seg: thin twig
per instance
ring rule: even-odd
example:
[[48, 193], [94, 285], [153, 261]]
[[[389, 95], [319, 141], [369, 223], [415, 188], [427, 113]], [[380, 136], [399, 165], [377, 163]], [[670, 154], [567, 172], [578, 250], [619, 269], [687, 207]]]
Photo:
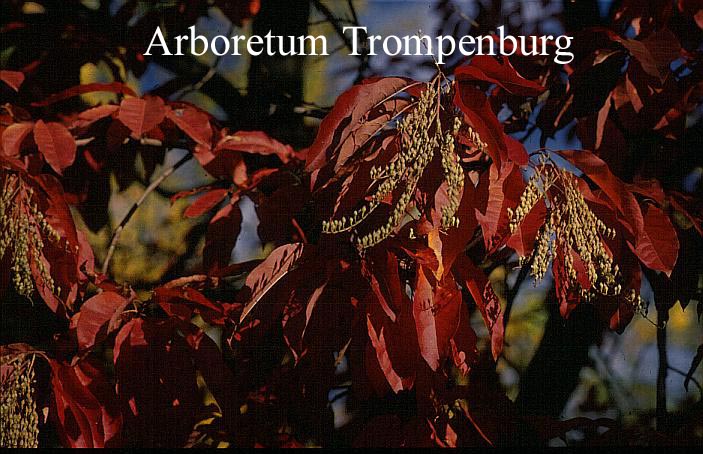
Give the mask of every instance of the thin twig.
[[[356, 82], [359, 82], [363, 77], [365, 73], [369, 66], [369, 51], [368, 46], [365, 45], [361, 47], [362, 51], [359, 57], [360, 63], [359, 68], [357, 74]], [[352, 16], [352, 21], [354, 26], [358, 26], [360, 25], [357, 13], [355, 8], [353, 4], [353, 0], [348, 0], [347, 2], [350, 12]]]
[[613, 391], [613, 395], [619, 406], [621, 410], [628, 410], [634, 407], [634, 398], [631, 392], [625, 387], [621, 383], [622, 378], [615, 372], [604, 357], [601, 351], [598, 348], [593, 355], [596, 367], [600, 366], [603, 370], [605, 377], [603, 377], [604, 382], [609, 382]]
[[[171, 99], [179, 100], [187, 94], [200, 90], [210, 79], [216, 75], [219, 64], [225, 54], [217, 55], [217, 56], [212, 66], [210, 66], [207, 72], [196, 82], [190, 85], [183, 87], [171, 95]], [[232, 34], [235, 25], [231, 22], [226, 36], [228, 36]]]
[[353, 49], [353, 45], [350, 39], [344, 34], [343, 29], [330, 9], [319, 0], [314, 0], [312, 2], [316, 9], [324, 15], [333, 27], [340, 38], [345, 44], [348, 49]]
[[527, 277], [530, 271], [534, 259], [534, 255], [532, 255], [527, 263], [522, 266], [516, 279], [515, 283], [508, 293], [506, 307], [503, 316], [504, 331], [506, 329], [509, 321], [512, 308], [515, 299], [517, 295], [522, 284]]
[[[354, 43], [344, 34], [342, 25], [340, 25], [341, 21], [339, 21], [328, 7], [319, 0], [313, 0], [312, 3], [317, 10], [322, 13], [334, 28], [336, 33], [343, 42], [345, 47], [351, 50], [354, 48]], [[362, 77], [364, 72], [368, 66], [368, 56], [366, 46], [361, 46], [362, 51], [357, 57], [360, 63], [357, 80], [357, 83]], [[351, 1], [349, 0], [348, 5], [352, 14], [353, 18], [357, 18], [356, 12]], [[354, 19], [354, 25], [358, 26], [358, 20]]]
[[455, 5], [451, 2], [450, 1], [449, 6], [449, 7], [454, 10], [455, 13], [461, 18], [470, 23], [471, 26], [477, 28], [479, 27], [479, 25], [474, 19], [470, 17], [462, 11]]
[[359, 24], [358, 17], [355, 8], [353, 4], [353, 0], [349, 0], [347, 1], [350, 12], [352, 15], [352, 22], [357, 25]]
[[667, 413], [666, 380], [669, 369], [667, 355], [667, 337], [666, 327], [669, 316], [667, 308], [657, 308], [657, 320], [658, 324], [657, 335], [657, 347], [659, 360], [656, 389], [656, 427], [658, 431], [662, 431], [666, 425]]
[[164, 170], [144, 191], [138, 200], [132, 206], [120, 223], [113, 234], [109, 246], [105, 260], [100, 271], [104, 274], [107, 273], [110, 262], [115, 250], [122, 232], [126, 225], [149, 194], [155, 190], [160, 184], [180, 167], [192, 158], [194, 156], [189, 152], [172, 166]]
[[[675, 373], [680, 375], [684, 377], [688, 377], [687, 373], [677, 368], [670, 365], [668, 365], [668, 369]], [[703, 388], [699, 382], [694, 378], [690, 376], [689, 380], [694, 383], [698, 389], [700, 394], [702, 398], [703, 396]]]

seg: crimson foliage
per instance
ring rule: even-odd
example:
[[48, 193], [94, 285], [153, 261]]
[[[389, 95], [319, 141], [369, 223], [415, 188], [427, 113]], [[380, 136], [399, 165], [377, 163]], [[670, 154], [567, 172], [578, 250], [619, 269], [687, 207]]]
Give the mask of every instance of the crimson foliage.
[[[587, 273], [595, 252], [566, 240], [551, 251], [552, 277], [562, 316], [567, 317], [579, 304], [592, 304], [610, 329], [622, 331], [634, 315], [644, 275], [649, 276], [659, 304], [667, 308], [679, 301], [685, 306], [694, 287], [695, 252], [703, 233], [701, 197], [680, 193], [661, 167], [668, 155], [685, 154], [686, 115], [699, 105], [703, 93], [700, 47], [681, 41], [672, 22], [701, 25], [701, 11], [680, 0], [674, 9], [665, 7], [650, 15], [635, 2], [624, 2], [614, 29], [587, 29], [574, 40], [578, 59], [564, 68], [532, 57], [498, 58], [478, 56], [456, 68], [450, 80], [441, 75], [428, 82], [396, 77], [368, 78], [343, 93], [323, 120], [312, 146], [298, 151], [260, 131], [230, 131], [198, 107], [152, 95], [138, 96], [121, 83], [82, 85], [25, 104], [10, 102], [2, 106], [0, 165], [3, 184], [15, 182], [2, 215], [29, 220], [28, 235], [42, 239], [24, 249], [8, 247], [3, 257], [2, 293], [14, 292], [15, 255], [24, 254], [34, 299], [44, 301], [58, 321], [54, 344], [43, 351], [16, 344], [2, 349], [3, 358], [32, 351], [48, 361], [46, 408], [61, 444], [73, 447], [134, 445], [203, 446], [221, 441], [246, 446], [283, 446], [341, 441], [359, 445], [492, 445], [549, 439], [581, 426], [610, 426], [610, 421], [549, 421], [522, 419], [489, 371], [502, 353], [505, 308], [488, 277], [499, 264], [517, 269], [514, 252], [531, 263], [540, 258], [539, 240], [545, 237], [551, 222], [571, 183], [577, 188], [585, 209], [608, 228], [592, 237], [618, 269], [611, 283], [618, 291], [602, 290], [602, 276]], [[70, 206], [86, 214], [97, 208], [92, 192], [105, 193], [111, 172], [127, 182], [135, 154], [124, 151], [129, 146], [158, 163], [166, 148], [186, 148], [217, 183], [176, 194], [173, 199], [197, 195], [184, 216], [208, 216], [200, 274], [180, 277], [150, 290], [147, 298], [96, 270], [93, 252], [73, 220]], [[407, 179], [381, 197], [365, 220], [335, 235], [322, 227], [329, 220], [350, 224], [353, 212], [371, 201], [383, 178], [374, 178], [375, 170], [394, 168], [407, 147], [408, 131], [399, 126], [431, 91], [436, 97], [429, 134], [451, 132], [461, 181], [448, 184], [439, 152], [430, 157], [403, 206], [403, 218], [369, 248], [356, 240], [382, 227], [410, 184]], [[231, 265], [229, 256], [241, 229], [240, 199], [246, 196], [256, 203], [261, 241], [276, 246], [266, 259]], [[540, 112], [532, 117], [545, 137], [573, 122], [584, 150], [530, 153], [510, 133], [527, 130], [525, 110]], [[335, 436], [329, 395], [342, 388], [356, 405], [354, 421]], [[119, 103], [68, 111], [52, 108], [75, 96], [92, 91], [116, 92]], [[532, 203], [523, 204], [531, 175], [549, 168], [561, 176]], [[478, 309], [491, 342], [484, 353], [469, 318]], [[2, 70], [0, 78], [10, 89], [22, 93], [24, 72]], [[662, 147], [645, 153], [633, 146], [633, 138], [646, 133]], [[236, 20], [258, 11], [258, 2], [248, 2], [248, 10], [236, 11]], [[622, 24], [636, 28], [634, 39], [618, 34]], [[251, 166], [250, 156], [268, 156], [265, 166]], [[446, 226], [442, 213], [453, 209], [457, 222]], [[501, 108], [512, 112], [503, 122], [495, 115]], [[216, 343], [205, 331], [222, 333]]]

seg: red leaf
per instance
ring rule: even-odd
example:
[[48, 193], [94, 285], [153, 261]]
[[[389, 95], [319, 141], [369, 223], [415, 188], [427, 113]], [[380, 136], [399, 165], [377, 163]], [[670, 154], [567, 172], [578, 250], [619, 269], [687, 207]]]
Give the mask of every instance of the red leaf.
[[459, 309], [460, 313], [460, 318], [459, 325], [454, 335], [450, 340], [451, 351], [454, 364], [464, 377], [467, 375], [471, 366], [479, 359], [479, 353], [477, 347], [477, 337], [471, 325], [470, 315], [466, 304], [461, 304]]
[[34, 138], [36, 143], [46, 162], [59, 174], [74, 162], [76, 155], [76, 141], [66, 127], [59, 123], [52, 122], [46, 123], [40, 120], [34, 126]]
[[668, 216], [659, 208], [648, 203], [644, 216], [644, 229], [643, 234], [638, 236], [635, 246], [635, 253], [645, 266], [656, 271], [662, 271], [669, 277], [676, 263], [679, 250], [679, 243], [676, 231], [671, 223]]
[[225, 199], [228, 193], [228, 189], [215, 189], [205, 193], [205, 194], [201, 196], [191, 205], [184, 212], [185, 217], [197, 217], [209, 211]]
[[172, 121], [185, 133], [198, 144], [205, 146], [210, 146], [213, 133], [208, 114], [192, 106], [191, 105], [173, 105], [167, 110], [166, 117]]
[[520, 256], [525, 257], [529, 255], [532, 251], [537, 234], [544, 223], [546, 214], [546, 204], [540, 199], [534, 207], [522, 221], [507, 241], [506, 245], [516, 251]]
[[85, 93], [102, 91], [128, 95], [131, 96], [137, 96], [132, 89], [120, 82], [113, 82], [111, 83], [94, 83], [75, 86], [58, 93], [49, 96], [44, 100], [39, 102], [35, 102], [31, 104], [34, 107], [42, 107], [73, 97]]
[[14, 123], [8, 126], [2, 133], [2, 155], [9, 157], [18, 157], [20, 154], [22, 142], [29, 135], [35, 125], [30, 122], [23, 122], [21, 123]]
[[79, 119], [85, 122], [84, 126], [85, 125], [89, 124], [111, 115], [119, 109], [119, 106], [115, 105], [103, 105], [91, 108], [84, 111], [79, 114]]
[[389, 356], [383, 331], [383, 327], [377, 335], [369, 316], [367, 314], [367, 330], [379, 364], [383, 373], [391, 388], [395, 393], [412, 388], [413, 382], [411, 379], [402, 379], [394, 369]]
[[515, 208], [525, 186], [520, 169], [509, 161], [499, 173], [495, 164], [490, 167], [490, 179], [486, 214], [482, 214], [476, 207], [476, 218], [482, 229], [486, 250], [493, 251], [503, 244], [503, 240], [507, 237], [509, 221], [507, 211], [508, 207]]
[[215, 154], [209, 149], [203, 146], [196, 146], [194, 155], [203, 168], [214, 177], [219, 178], [228, 178], [239, 186], [245, 184], [248, 178], [246, 165], [243, 159], [241, 152], [224, 149]]
[[507, 155], [509, 159], [513, 161], [520, 166], [524, 166], [528, 164], [529, 158], [527, 151], [525, 149], [523, 144], [517, 140], [505, 134], [504, 139], [506, 144], [507, 150]]
[[24, 81], [25, 77], [23, 73], [18, 71], [0, 70], [0, 80], [10, 86], [13, 90], [18, 91], [20, 87]]
[[122, 312], [129, 302], [126, 298], [116, 293], [108, 291], [105, 291], [87, 300], [83, 305], [78, 315], [78, 319], [76, 327], [76, 331], [79, 348], [83, 350], [89, 349], [106, 338], [112, 332], [117, 329]]
[[643, 219], [641, 210], [633, 194], [627, 188], [624, 183], [613, 174], [606, 163], [601, 159], [589, 151], [582, 150], [578, 151], [572, 150], [565, 150], [557, 152], [562, 156], [578, 168], [591, 180], [600, 187], [613, 204], [616, 209], [624, 215], [623, 224], [634, 237], [643, 232]]
[[[313, 312], [325, 290], [329, 281], [330, 272], [322, 272], [318, 276], [293, 288], [288, 302], [285, 307], [286, 313], [282, 320], [284, 338], [297, 363], [308, 350], [310, 334], [309, 328]], [[313, 329], [312, 337], [322, 334]], [[329, 341], [333, 337], [324, 335], [325, 340]]]
[[166, 109], [163, 100], [157, 97], [148, 97], [146, 98], [128, 98], [122, 101], [118, 113], [118, 119], [131, 130], [133, 138], [139, 138], [144, 134], [153, 129], [162, 122], [166, 113]]
[[243, 322], [256, 305], [267, 292], [272, 288], [288, 273], [297, 267], [305, 251], [305, 245], [302, 243], [295, 243], [282, 246], [276, 249], [259, 265], [248, 275], [245, 282], [245, 286], [251, 293], [240, 317], [240, 323]]
[[662, 82], [670, 72], [669, 66], [671, 62], [680, 56], [681, 46], [677, 38], [670, 30], [664, 28], [653, 33], [643, 40], [625, 39], [616, 36], [615, 40], [623, 44], [646, 73]]
[[508, 150], [505, 141], [503, 129], [496, 116], [492, 110], [484, 93], [467, 83], [460, 83], [454, 97], [454, 104], [461, 110], [464, 115], [464, 120], [473, 127], [487, 146], [485, 151], [490, 157], [495, 165], [500, 169], [502, 161], [507, 158]]
[[242, 217], [240, 209], [236, 204], [236, 200], [231, 200], [229, 204], [219, 210], [211, 220], [207, 229], [205, 246], [203, 252], [203, 266], [209, 272], [226, 267], [229, 263], [232, 251], [235, 246], [241, 227]]
[[546, 89], [538, 83], [523, 78], [514, 68], [507, 57], [501, 56], [501, 62], [491, 56], [476, 56], [471, 59], [469, 64], [458, 68], [455, 72], [456, 81], [467, 81], [474, 80], [483, 81], [496, 84], [512, 94], [523, 96], [538, 96]]
[[190, 287], [177, 287], [173, 288], [159, 287], [154, 292], [153, 299], [167, 314], [181, 318], [183, 321], [190, 322], [193, 312], [196, 311], [201, 314], [206, 321], [211, 324], [224, 324], [223, 316], [224, 312], [222, 305], [213, 303], [201, 293], [195, 289]]
[[[478, 187], [474, 187], [473, 182], [468, 174], [465, 178], [464, 189], [457, 213], [460, 223], [460, 228], [454, 229], [450, 229], [441, 235], [443, 266], [445, 273], [452, 268], [454, 261], [459, 254], [463, 253], [466, 246], [472, 238], [478, 225], [476, 214], [474, 207], [486, 206], [487, 188], [488, 186], [486, 178], [482, 178]], [[435, 196], [435, 210], [441, 209], [441, 205], [438, 201], [439, 198], [446, 198], [446, 193], [440, 194], [439, 190]], [[440, 221], [439, 212], [434, 213], [433, 225], [438, 226]]]
[[369, 284], [377, 300], [385, 313], [391, 321], [396, 322], [396, 316], [394, 309], [404, 302], [402, 296], [398, 271], [398, 264], [397, 257], [389, 251], [379, 251], [376, 253], [384, 255], [385, 260], [379, 260], [379, 263], [375, 265], [367, 260], [362, 261], [362, 274], [369, 280]]
[[369, 110], [389, 97], [405, 89], [414, 82], [410, 79], [395, 77], [369, 79], [352, 87], [339, 96], [332, 110], [321, 123], [316, 139], [308, 151], [306, 162], [306, 170], [310, 172], [322, 168], [336, 153], [338, 148], [351, 133], [358, 126]]
[[500, 302], [494, 292], [491, 284], [482, 271], [474, 265], [469, 258], [461, 254], [456, 261], [456, 271], [458, 275], [464, 283], [465, 288], [469, 291], [481, 313], [485, 324], [488, 329], [491, 339], [491, 349], [494, 359], [497, 359], [501, 352], [503, 347], [504, 326], [503, 323], [503, 313], [500, 306]]
[[606, 121], [608, 118], [611, 108], [611, 100], [612, 94], [609, 94], [600, 110], [599, 110], [597, 118], [596, 133], [596, 137], [594, 147], [596, 150], [600, 148], [602, 142], [605, 125]]
[[262, 131], [239, 131], [232, 135], [225, 135], [218, 143], [215, 148], [215, 153], [225, 150], [239, 151], [249, 153], [264, 155], [275, 155], [279, 157], [283, 163], [287, 163], [293, 154], [292, 147], [285, 145], [270, 137]]
[[441, 286], [437, 283], [431, 284], [424, 268], [420, 266], [417, 270], [417, 277], [413, 299], [413, 316], [415, 321], [420, 352], [431, 369], [436, 371], [440, 365], [440, 361], [447, 356], [450, 346], [449, 342], [456, 332], [460, 319], [459, 311], [462, 303], [461, 294], [458, 288], [453, 283], [446, 286]]
[[102, 373], [87, 360], [81, 361], [74, 365], [70, 365], [50, 359], [52, 374], [51, 382], [52, 396], [50, 415], [54, 421], [57, 434], [62, 446], [74, 448], [90, 448], [115, 447], [119, 445], [122, 420], [114, 391]]

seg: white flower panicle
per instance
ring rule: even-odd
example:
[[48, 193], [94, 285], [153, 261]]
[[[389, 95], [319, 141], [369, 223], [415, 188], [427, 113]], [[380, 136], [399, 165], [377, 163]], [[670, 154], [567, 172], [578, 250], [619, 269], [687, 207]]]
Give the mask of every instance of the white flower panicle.
[[[543, 279], [551, 262], [557, 257], [562, 259], [568, 287], [578, 289], [582, 297], [589, 298], [595, 294], [613, 296], [622, 294], [622, 278], [618, 265], [614, 263], [612, 254], [605, 241], [615, 239], [615, 230], [605, 225], [591, 210], [578, 187], [576, 177], [566, 170], [547, 163], [546, 159], [543, 155], [540, 164], [535, 166], [535, 173], [531, 176], [515, 210], [508, 209], [511, 232], [515, 232], [538, 202], [546, 203], [548, 210], [545, 222], [538, 232], [533, 251], [529, 257], [521, 257], [521, 263], [532, 262], [531, 271], [536, 283]], [[580, 284], [578, 272], [585, 272], [590, 284], [590, 289], [584, 289]], [[583, 264], [583, 271], [578, 271], [574, 263], [574, 253]]]
[[[441, 157], [441, 163], [443, 170], [443, 177], [447, 187], [447, 204], [441, 208], [441, 223], [443, 228], [458, 227], [459, 221], [456, 215], [460, 202], [464, 184], [464, 173], [456, 149], [456, 137], [463, 123], [459, 117], [453, 116], [451, 127], [443, 129], [439, 116], [441, 96], [449, 94], [431, 82], [422, 93], [414, 109], [398, 122], [397, 128], [401, 142], [400, 152], [386, 165], [371, 168], [370, 175], [377, 184], [375, 192], [368, 202], [348, 216], [323, 222], [323, 232], [333, 234], [354, 230], [358, 226], [385, 200], [398, 189], [402, 190], [398, 196], [386, 222], [378, 228], [362, 235], [352, 235], [359, 249], [372, 247], [390, 236], [401, 224], [415, 194], [418, 182], [438, 150]], [[485, 142], [469, 127], [469, 138], [479, 150], [485, 149]]]
[[60, 239], [59, 234], [51, 226], [32, 200], [34, 194], [33, 189], [26, 184], [19, 175], [4, 170], [0, 176], [2, 180], [2, 192], [0, 196], [0, 259], [9, 253], [11, 257], [11, 268], [14, 287], [18, 294], [31, 298], [35, 289], [35, 285], [32, 273], [31, 264], [35, 265], [45, 286], [54, 292], [54, 283], [45, 263], [42, 259], [42, 251], [45, 245], [44, 238], [57, 243]]
[[0, 385], [0, 448], [34, 448], [38, 447], [39, 430], [38, 425], [39, 420], [35, 403], [33, 386], [34, 380], [33, 356], [27, 355], [12, 360], [7, 363], [12, 368], [7, 376], [2, 378]]

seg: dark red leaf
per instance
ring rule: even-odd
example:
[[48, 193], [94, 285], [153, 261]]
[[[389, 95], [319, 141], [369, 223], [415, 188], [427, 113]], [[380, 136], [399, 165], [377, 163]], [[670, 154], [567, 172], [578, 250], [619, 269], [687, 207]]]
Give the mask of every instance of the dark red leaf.
[[[485, 152], [489, 155], [495, 165], [500, 169], [502, 161], [508, 158], [508, 149], [505, 140], [505, 136], [503, 129], [496, 116], [492, 110], [485, 94], [468, 83], [459, 83], [454, 99], [454, 103], [460, 109], [464, 115], [464, 120], [478, 133], [480, 137], [487, 145]], [[518, 164], [524, 164], [527, 162], [518, 162]]]
[[369, 316], [367, 316], [367, 331], [377, 359], [382, 371], [392, 390], [396, 393], [405, 390], [411, 389], [413, 384], [412, 380], [402, 379], [395, 371], [389, 357], [385, 338], [382, 327], [377, 335]]
[[23, 73], [18, 71], [0, 70], [0, 80], [10, 86], [13, 90], [18, 91], [23, 82], [25, 77]]
[[398, 271], [398, 261], [396, 255], [388, 251], [374, 251], [376, 255], [382, 256], [376, 258], [377, 263], [373, 263], [369, 260], [363, 260], [361, 269], [362, 273], [367, 279], [373, 293], [384, 312], [391, 321], [395, 322], [397, 317], [395, 311], [399, 309], [404, 302], [400, 282]]
[[459, 309], [460, 313], [460, 318], [459, 325], [454, 335], [450, 340], [451, 352], [452, 357], [455, 367], [465, 376], [467, 375], [471, 366], [478, 361], [479, 355], [477, 347], [477, 337], [471, 325], [470, 315], [466, 304], [461, 304]]
[[246, 165], [241, 152], [225, 149], [220, 150], [216, 155], [208, 148], [201, 146], [197, 146], [194, 155], [198, 161], [208, 173], [217, 178], [227, 178], [239, 186], [244, 185], [248, 178]]
[[442, 286], [438, 283], [420, 266], [417, 270], [417, 276], [413, 299], [413, 315], [416, 325], [418, 342], [421, 354], [432, 370], [437, 370], [442, 360], [449, 354], [450, 340], [456, 332], [460, 319], [460, 310], [462, 302], [461, 293], [452, 280]]
[[632, 184], [626, 184], [626, 187], [632, 192], [650, 198], [660, 206], [664, 204], [666, 196], [662, 187], [658, 180], [639, 180]]
[[79, 361], [75, 366], [50, 359], [52, 374], [51, 382], [52, 396], [50, 415], [54, 421], [58, 438], [63, 446], [74, 448], [97, 448], [118, 446], [121, 441], [122, 416], [119, 410], [114, 391], [100, 370], [86, 360]]
[[257, 15], [260, 9], [261, 4], [260, 0], [239, 0], [235, 1], [227, 0], [216, 0], [215, 3], [220, 8], [227, 18], [235, 24], [241, 26], [242, 22]]
[[199, 216], [207, 212], [216, 206], [226, 198], [228, 193], [228, 189], [214, 189], [207, 192], [201, 196], [185, 210], [184, 215], [190, 218]]
[[276, 249], [258, 266], [247, 276], [245, 283], [245, 287], [250, 291], [250, 295], [247, 301], [240, 317], [240, 323], [246, 318], [256, 305], [268, 291], [272, 288], [289, 272], [296, 268], [304, 254], [306, 246], [302, 243], [295, 243], [282, 246]]
[[333, 168], [333, 172], [338, 172], [354, 155], [358, 150], [368, 143], [369, 140], [381, 131], [386, 124], [410, 105], [410, 101], [406, 99], [399, 99], [395, 98], [384, 102], [370, 111], [360, 122], [357, 127], [351, 129], [347, 137], [341, 141], [337, 148], [335, 164]]
[[480, 311], [491, 338], [491, 349], [494, 359], [497, 359], [502, 351], [503, 345], [504, 328], [503, 323], [503, 313], [500, 306], [500, 302], [493, 290], [490, 282], [482, 271], [473, 264], [470, 259], [464, 255], [460, 255], [457, 259], [455, 269], [457, 276], [471, 295]]
[[470, 81], [477, 80], [496, 84], [512, 94], [523, 96], [538, 96], [546, 89], [538, 83], [523, 78], [514, 68], [507, 57], [501, 56], [499, 60], [491, 56], [476, 56], [471, 59], [470, 64], [459, 67], [455, 72], [456, 81]]
[[488, 200], [485, 214], [481, 213], [478, 208], [475, 209], [476, 217], [482, 229], [485, 246], [487, 250], [492, 251], [501, 246], [508, 233], [508, 226], [509, 222], [507, 208], [514, 208], [517, 204], [525, 186], [520, 169], [511, 162], [507, 162], [503, 169], [499, 173], [496, 166], [492, 165], [490, 169], [490, 180], [488, 192]]
[[540, 199], [537, 203], [524, 219], [520, 223], [515, 231], [511, 235], [506, 244], [509, 247], [515, 250], [520, 256], [525, 257], [529, 255], [532, 251], [537, 234], [544, 223], [546, 214], [546, 206], [543, 200]]
[[172, 121], [196, 143], [205, 146], [210, 146], [213, 133], [210, 123], [210, 118], [208, 114], [192, 106], [184, 104], [180, 105], [173, 105], [167, 110], [166, 117]]
[[83, 350], [89, 349], [106, 338], [109, 334], [117, 329], [120, 322], [120, 317], [124, 309], [129, 302], [125, 297], [113, 292], [105, 291], [89, 299], [81, 306], [76, 327], [76, 331], [79, 348]]
[[291, 158], [293, 154], [293, 149], [289, 146], [281, 143], [260, 131], [239, 131], [231, 135], [225, 135], [218, 143], [215, 148], [216, 154], [224, 150], [239, 151], [249, 153], [264, 155], [275, 155], [279, 157], [283, 163], [287, 163]]
[[663, 29], [653, 33], [643, 40], [616, 38], [630, 53], [646, 73], [662, 82], [670, 72], [669, 66], [671, 62], [680, 56], [681, 46], [676, 37], [669, 29]]
[[676, 263], [679, 250], [679, 243], [676, 231], [671, 223], [668, 216], [659, 208], [648, 203], [644, 216], [644, 231], [637, 238], [634, 251], [643, 264], [649, 268], [656, 271], [662, 271], [669, 277]]
[[306, 162], [306, 170], [310, 172], [322, 168], [335, 154], [337, 149], [355, 128], [357, 128], [362, 120], [373, 107], [406, 88], [414, 82], [405, 78], [389, 77], [369, 79], [358, 85], [354, 86], [339, 96], [332, 110], [321, 123], [316, 139], [308, 151]]
[[183, 446], [196, 422], [196, 416], [201, 403], [200, 393], [197, 386], [197, 375], [190, 348], [179, 332], [179, 328], [188, 329], [179, 322], [175, 323], [172, 319], [160, 322], [136, 318], [124, 325], [115, 339], [114, 356], [117, 395], [123, 409], [125, 425], [131, 436], [131, 442], [139, 446], [170, 447]]
[[131, 96], [137, 96], [132, 89], [120, 82], [114, 82], [110, 83], [94, 83], [75, 86], [58, 93], [51, 95], [42, 101], [38, 102], [32, 103], [32, 107], [43, 107], [81, 94], [93, 92], [109, 92], [128, 95]]
[[222, 305], [212, 302], [196, 289], [189, 287], [159, 287], [154, 292], [153, 299], [167, 314], [181, 318], [184, 322], [190, 322], [194, 311], [202, 315], [209, 324], [224, 324], [224, 309]]
[[203, 266], [209, 272], [226, 267], [229, 263], [232, 251], [235, 246], [237, 238], [241, 229], [242, 216], [239, 208], [233, 199], [226, 206], [219, 210], [211, 220], [207, 228], [205, 246], [203, 252]]

